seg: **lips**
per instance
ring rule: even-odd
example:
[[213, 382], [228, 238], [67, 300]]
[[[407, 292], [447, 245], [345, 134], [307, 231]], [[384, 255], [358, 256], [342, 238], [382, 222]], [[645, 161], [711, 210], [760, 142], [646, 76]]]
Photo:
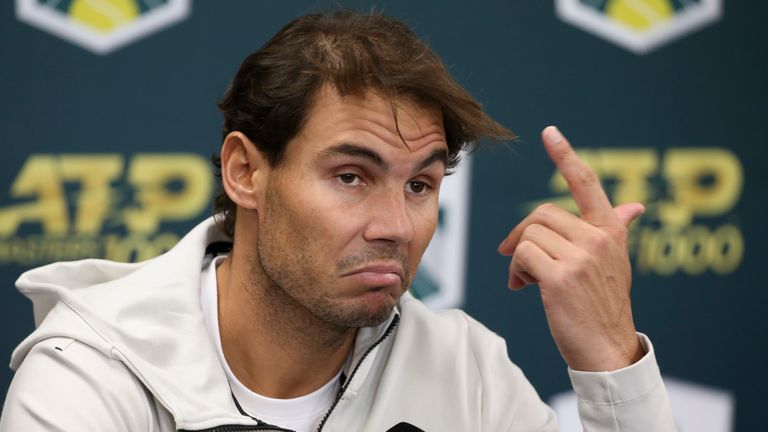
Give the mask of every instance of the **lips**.
[[400, 265], [392, 263], [381, 263], [377, 264], [370, 264], [356, 269], [343, 275], [345, 277], [349, 277], [360, 280], [361, 282], [372, 285], [383, 286], [401, 284], [404, 279], [404, 274], [403, 269]]

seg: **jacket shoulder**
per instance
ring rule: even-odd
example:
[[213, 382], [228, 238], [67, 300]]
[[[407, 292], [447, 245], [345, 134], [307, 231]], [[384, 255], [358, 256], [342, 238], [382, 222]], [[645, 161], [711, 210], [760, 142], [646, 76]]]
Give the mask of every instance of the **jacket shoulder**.
[[431, 388], [437, 398], [450, 394], [450, 400], [446, 400], [437, 405], [444, 407], [455, 404], [457, 396], [464, 399], [455, 408], [458, 413], [468, 409], [477, 413], [477, 422], [473, 425], [482, 430], [526, 430], [549, 431], [557, 430], [557, 423], [553, 412], [542, 401], [519, 367], [509, 359], [506, 343], [504, 339], [461, 310], [432, 311], [412, 296], [405, 296], [400, 304], [401, 320], [390, 364], [395, 365], [400, 374], [418, 385], [422, 389]]
[[38, 342], [30, 350], [19, 367], [11, 383], [0, 420], [0, 432], [23, 430], [134, 431], [150, 430], [150, 425], [156, 421], [156, 405], [141, 383], [122, 362], [106, 355], [102, 352], [74, 339], [63, 337], [52, 337]]
[[435, 337], [438, 341], [445, 339], [445, 349], [452, 350], [456, 349], [456, 338], [463, 339], [472, 346], [468, 348], [485, 350], [488, 344], [505, 346], [505, 340], [462, 310], [458, 309], [431, 310], [423, 302], [406, 293], [400, 301], [402, 328], [418, 330], [425, 337]]

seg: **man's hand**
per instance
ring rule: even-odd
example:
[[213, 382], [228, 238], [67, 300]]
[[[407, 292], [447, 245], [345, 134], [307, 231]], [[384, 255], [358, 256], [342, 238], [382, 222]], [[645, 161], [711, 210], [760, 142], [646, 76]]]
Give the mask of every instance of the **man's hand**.
[[644, 354], [635, 331], [630, 302], [631, 270], [627, 247], [627, 226], [645, 210], [639, 203], [627, 204], [613, 208], [606, 195], [596, 174], [578, 157], [569, 143], [553, 125], [543, 131], [542, 136], [546, 150], [569, 185], [574, 199], [581, 213], [581, 218], [552, 204], [545, 204], [539, 207], [514, 228], [498, 248], [500, 253], [511, 257], [509, 287], [518, 290], [529, 284], [539, 284], [542, 299], [551, 333], [564, 359], [572, 369], [584, 371], [611, 371], [630, 365], [640, 359]]

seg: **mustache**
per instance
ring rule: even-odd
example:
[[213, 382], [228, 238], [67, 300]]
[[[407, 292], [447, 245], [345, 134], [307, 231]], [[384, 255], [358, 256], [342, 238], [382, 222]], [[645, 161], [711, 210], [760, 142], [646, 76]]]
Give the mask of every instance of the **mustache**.
[[401, 265], [406, 280], [410, 280], [410, 270], [404, 255], [398, 247], [394, 247], [383, 245], [372, 247], [367, 248], [359, 253], [341, 258], [336, 265], [336, 270], [337, 274], [351, 271], [370, 263], [374, 263], [382, 261], [395, 261]]

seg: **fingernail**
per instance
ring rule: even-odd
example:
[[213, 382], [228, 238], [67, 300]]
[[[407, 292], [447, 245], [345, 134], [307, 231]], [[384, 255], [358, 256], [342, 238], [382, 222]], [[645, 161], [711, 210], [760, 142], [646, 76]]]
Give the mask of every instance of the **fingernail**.
[[564, 138], [562, 134], [556, 126], [550, 126], [544, 129], [544, 133], [546, 140], [552, 145], [558, 144]]
[[632, 218], [633, 220], [638, 218], [645, 214], [646, 213], [646, 209], [644, 205], [638, 203], [635, 209], [635, 212]]

